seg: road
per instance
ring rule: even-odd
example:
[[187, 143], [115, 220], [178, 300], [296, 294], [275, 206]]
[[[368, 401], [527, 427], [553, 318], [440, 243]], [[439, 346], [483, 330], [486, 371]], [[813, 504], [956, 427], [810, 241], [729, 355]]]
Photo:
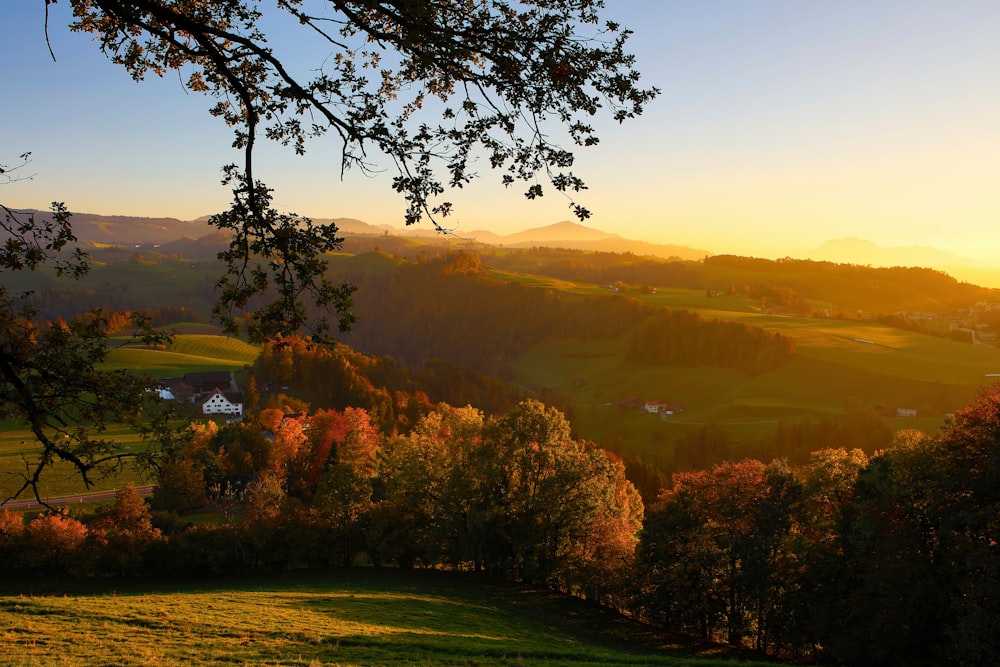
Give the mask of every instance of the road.
[[[45, 502], [51, 506], [62, 506], [92, 502], [113, 500], [117, 493], [117, 489], [100, 491], [46, 498]], [[11, 500], [0, 504], [0, 508], [6, 508], [17, 511], [39, 508], [43, 505], [33, 498], [29, 499]], [[136, 486], [140, 494], [145, 496], [152, 494], [153, 485]]]

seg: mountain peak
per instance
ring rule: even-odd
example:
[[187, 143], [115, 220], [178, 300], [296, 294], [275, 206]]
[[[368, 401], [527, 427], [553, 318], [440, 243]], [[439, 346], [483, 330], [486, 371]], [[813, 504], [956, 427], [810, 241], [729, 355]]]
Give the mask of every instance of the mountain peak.
[[914, 266], [939, 267], [966, 263], [963, 259], [951, 253], [926, 246], [915, 245], [911, 246], [884, 247], [868, 240], [849, 237], [825, 242], [811, 253], [812, 259], [878, 266]]
[[539, 242], [564, 241], [589, 241], [618, 238], [618, 235], [605, 232], [570, 221], [562, 221], [547, 226], [532, 228], [504, 237], [504, 243], [521, 243], [534, 241]]

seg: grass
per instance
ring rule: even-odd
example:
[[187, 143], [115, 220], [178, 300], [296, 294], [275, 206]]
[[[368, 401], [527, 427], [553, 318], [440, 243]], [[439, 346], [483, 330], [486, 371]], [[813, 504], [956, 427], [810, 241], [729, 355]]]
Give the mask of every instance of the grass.
[[[204, 334], [184, 334], [176, 336], [169, 348], [164, 350], [130, 347], [116, 349], [102, 368], [106, 370], [126, 368], [160, 378], [183, 376], [187, 372], [218, 370], [237, 371], [254, 362], [260, 349], [234, 338]], [[22, 473], [26, 471], [24, 459], [33, 460], [38, 451], [33, 434], [15, 425], [0, 425], [0, 500], [10, 496], [23, 482]], [[45, 497], [55, 497], [87, 491], [72, 465], [57, 461], [43, 473], [41, 490]], [[143, 448], [148, 445], [131, 429], [122, 425], [112, 425], [103, 436], [127, 448]], [[108, 490], [117, 488], [128, 482], [147, 483], [138, 470], [127, 467], [113, 478], [97, 480], [95, 487], [89, 490]]]
[[[679, 436], [713, 423], [721, 427], [735, 440], [758, 438], [772, 433], [779, 422], [819, 418], [843, 413], [847, 404], [855, 400], [868, 407], [881, 406], [892, 415], [897, 408], [917, 409], [921, 419], [893, 420], [893, 428], [919, 428], [934, 433], [944, 422], [946, 415], [972, 402], [979, 388], [992, 381], [985, 374], [1000, 371], [1000, 350], [905, 331], [866, 321], [785, 316], [764, 312], [749, 299], [738, 297], [710, 297], [698, 290], [667, 289], [635, 296], [657, 306], [695, 310], [704, 317], [730, 319], [780, 332], [794, 339], [797, 352], [791, 360], [775, 370], [755, 376], [731, 369], [703, 367], [689, 368], [635, 364], [626, 359], [629, 334], [613, 340], [562, 340], [539, 345], [520, 358], [514, 369], [519, 384], [551, 388], [566, 396], [573, 407], [573, 423], [580, 436], [599, 441], [612, 436], [622, 437], [633, 451], [670, 458], [670, 444]], [[634, 410], [621, 410], [613, 405], [628, 396], [644, 400], [658, 399], [681, 403], [686, 412], [663, 419]], [[579, 295], [582, 286], [569, 286], [564, 291]], [[549, 287], [560, 289], [559, 281], [550, 281]]]
[[[0, 597], [0, 651], [8, 665], [200, 665], [676, 665], [721, 665], [733, 663], [719, 647], [695, 646], [686, 641], [654, 634], [650, 629], [588, 602], [489, 582], [473, 575], [430, 571], [403, 571], [365, 568], [318, 573], [291, 573], [200, 584], [157, 585], [127, 584], [114, 590], [62, 589], [57, 595]], [[742, 661], [743, 665], [774, 663]]]
[[[9, 424], [0, 428], [0, 501], [8, 497], [24, 483], [21, 474], [25, 472], [25, 459], [31, 460], [37, 451], [33, 435], [28, 431]], [[78, 473], [72, 465], [64, 462], [55, 462], [42, 475], [41, 494], [46, 497], [57, 497], [86, 491]], [[112, 479], [97, 480], [95, 487], [88, 490], [97, 491], [117, 489], [130, 481], [139, 484], [148, 483], [138, 470], [128, 467], [121, 471]], [[114, 440], [124, 447], [137, 449], [147, 447], [147, 443], [135, 432], [123, 425], [112, 425], [105, 436]]]
[[104, 368], [109, 369], [126, 368], [160, 378], [179, 377], [190, 372], [216, 370], [228, 370], [235, 371], [253, 363], [260, 352], [259, 348], [235, 338], [206, 334], [181, 334], [175, 336], [169, 347], [165, 349], [156, 349], [128, 346], [114, 350]]

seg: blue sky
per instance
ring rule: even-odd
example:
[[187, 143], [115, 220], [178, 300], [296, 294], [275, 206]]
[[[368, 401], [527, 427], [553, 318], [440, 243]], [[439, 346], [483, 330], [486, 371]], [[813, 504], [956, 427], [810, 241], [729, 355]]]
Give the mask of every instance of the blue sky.
[[[806, 0], [705, 0], [689, 1], [609, 0], [606, 14], [636, 31], [632, 44], [646, 83], [664, 91], [642, 118], [621, 126], [603, 121], [602, 144], [581, 152], [575, 170], [592, 188], [578, 199], [595, 213], [589, 225], [626, 236], [726, 252], [772, 256], [801, 255], [828, 239], [855, 236], [888, 246], [930, 245], [971, 257], [996, 257], [1000, 248], [1000, 2], [893, 0], [818, 2]], [[50, 38], [57, 60], [53, 63], [44, 40], [42, 0], [4, 0], [0, 5], [0, 53], [5, 104], [0, 115], [0, 161], [10, 163], [20, 152], [33, 151], [32, 180], [3, 186], [3, 201], [16, 206], [44, 208], [51, 200], [65, 201], [73, 211], [192, 218], [226, 208], [230, 193], [219, 184], [221, 164], [237, 160], [228, 127], [208, 115], [209, 99], [185, 92], [175, 74], [137, 84], [100, 54], [88, 37], [67, 31], [68, 2], [51, 7]], [[276, 202], [288, 210], [317, 217], [354, 217], [373, 223], [401, 224], [404, 202], [390, 189], [391, 172], [371, 179], [352, 172], [341, 182], [336, 146], [318, 143], [301, 159], [278, 147], [268, 147], [258, 159], [263, 178], [276, 189]], [[454, 197], [461, 232], [483, 229], [506, 233], [570, 218], [565, 199], [552, 195], [530, 203], [486, 173], [477, 185]], [[326, 54], [295, 53], [306, 63]]]

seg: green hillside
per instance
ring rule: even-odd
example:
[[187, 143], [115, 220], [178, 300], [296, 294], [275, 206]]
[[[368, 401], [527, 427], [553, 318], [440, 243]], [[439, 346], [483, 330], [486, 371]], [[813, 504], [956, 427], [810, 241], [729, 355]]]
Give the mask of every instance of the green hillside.
[[[780, 422], [839, 415], [853, 402], [879, 409], [891, 419], [894, 429], [912, 427], [935, 431], [948, 414], [970, 403], [980, 387], [993, 381], [987, 374], [1000, 372], [1000, 349], [958, 342], [863, 321], [782, 316], [762, 312], [745, 298], [707, 298], [703, 292], [674, 289], [637, 297], [656, 306], [697, 310], [702, 316], [736, 320], [791, 336], [797, 347], [792, 359], [775, 370], [755, 376], [725, 368], [688, 368], [635, 364], [625, 359], [629, 335], [613, 340], [564, 340], [539, 345], [517, 361], [515, 373], [518, 382], [526, 386], [550, 388], [568, 397], [574, 408], [574, 425], [583, 436], [598, 440], [619, 436], [635, 451], [671, 460], [670, 444], [679, 436], [710, 425], [720, 426], [736, 438], [757, 438], [772, 432]], [[642, 400], [662, 400], [682, 404], [684, 413], [662, 417], [615, 406], [630, 397]], [[918, 418], [895, 418], [897, 408], [917, 410]], [[581, 287], [573, 286], [568, 291], [575, 294]]]
[[[343, 340], [368, 355], [388, 355], [416, 369], [436, 356], [454, 365], [510, 380], [529, 391], [552, 390], [565, 398], [580, 434], [597, 440], [620, 436], [634, 450], [669, 458], [673, 440], [708, 426], [719, 426], [737, 440], [767, 437], [778, 425], [843, 415], [850, 404], [876, 409], [897, 429], [913, 426], [936, 431], [947, 414], [965, 405], [1000, 367], [999, 350], [890, 327], [858, 315], [909, 309], [930, 312], [936, 333], [946, 335], [951, 327], [989, 326], [989, 302], [996, 294], [927, 269], [888, 269], [805, 261], [718, 257], [699, 262], [670, 262], [630, 255], [548, 249], [482, 249], [474, 271], [458, 280], [447, 275], [446, 247], [420, 243], [393, 244], [391, 237], [373, 237], [364, 252], [330, 254], [330, 278], [355, 282], [354, 309], [360, 320]], [[778, 369], [756, 375], [725, 368], [678, 368], [628, 362], [629, 323], [618, 327], [615, 339], [600, 339], [590, 330], [587, 342], [568, 339], [585, 324], [616, 321], [611, 310], [574, 311], [565, 304], [581, 304], [585, 297], [622, 294], [651, 306], [694, 311], [705, 318], [732, 320], [786, 334], [795, 341], [796, 354]], [[70, 305], [107, 303], [105, 308], [170, 308], [190, 304], [197, 312], [207, 312], [218, 263], [133, 254], [130, 258], [99, 265], [83, 283], [63, 283], [77, 291], [46, 293], [45, 302], [57, 311]], [[180, 335], [168, 350], [130, 348], [117, 351], [107, 366], [142, 369], [160, 378], [192, 371], [241, 368], [254, 360], [257, 350], [236, 340], [210, 336]], [[614, 407], [627, 397], [680, 403], [685, 412], [664, 418]], [[794, 307], [770, 307], [746, 285], [776, 286], [793, 291]], [[556, 308], [578, 317], [554, 334]], [[896, 418], [896, 409], [917, 410], [917, 418]], [[537, 295], [536, 289], [559, 295], [558, 304]], [[36, 290], [50, 286], [49, 277], [39, 273]]]
[[235, 338], [205, 334], [182, 334], [175, 336], [168, 349], [154, 349], [139, 347], [125, 347], [115, 350], [104, 368], [127, 368], [156, 377], [178, 377], [190, 372], [216, 370], [238, 370], [253, 363], [260, 349]]
[[[583, 665], [734, 665], [719, 647], [701, 647], [655, 634], [642, 625], [582, 600], [490, 583], [468, 574], [359, 568], [321, 573], [293, 573], [242, 580], [168, 586], [118, 582], [110, 594], [102, 581], [95, 592], [68, 590], [64, 582], [58, 596], [0, 596], [0, 650], [6, 665], [64, 665], [68, 667], [98, 664], [175, 666], [192, 664], [285, 665]], [[775, 664], [740, 660], [741, 665]]]

